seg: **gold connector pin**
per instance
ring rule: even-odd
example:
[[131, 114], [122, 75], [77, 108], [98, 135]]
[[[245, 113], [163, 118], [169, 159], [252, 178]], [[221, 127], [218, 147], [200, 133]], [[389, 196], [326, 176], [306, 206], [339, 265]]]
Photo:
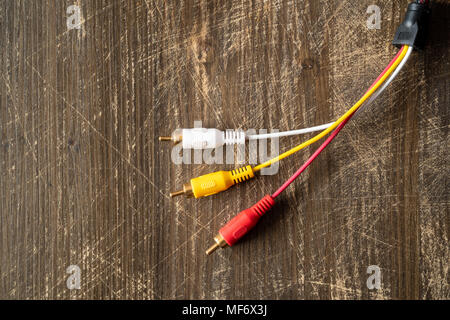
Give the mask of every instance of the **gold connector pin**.
[[213, 245], [209, 248], [206, 250], [206, 255], [210, 255], [211, 254], [220, 247], [218, 243], [214, 243], [214, 245]]
[[211, 254], [219, 248], [223, 248], [229, 245], [227, 243], [221, 234], [219, 233], [218, 235], [214, 237], [214, 240], [215, 242], [211, 247], [206, 250], [206, 255], [210, 255]]
[[170, 193], [170, 197], [174, 197], [179, 196], [184, 194], [184, 190], [179, 190], [181, 191], [178, 191]]
[[159, 137], [159, 141], [165, 141], [169, 142], [172, 141], [173, 143], [177, 143], [182, 141], [182, 136], [181, 132], [177, 131], [171, 136], [161, 136]]
[[187, 183], [183, 185], [183, 189], [179, 191], [173, 192], [169, 194], [171, 198], [178, 196], [183, 195], [183, 194], [187, 196], [185, 197], [192, 197], [193, 195], [192, 187], [190, 183]]

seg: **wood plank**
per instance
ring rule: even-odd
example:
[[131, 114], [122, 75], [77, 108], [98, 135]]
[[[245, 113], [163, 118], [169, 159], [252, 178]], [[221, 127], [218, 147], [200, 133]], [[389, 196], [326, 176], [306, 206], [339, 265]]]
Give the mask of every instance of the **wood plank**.
[[[449, 254], [448, 140], [450, 96], [448, 19], [450, 7], [445, 1], [435, 1], [428, 48], [414, 54], [398, 78], [373, 107], [354, 119], [293, 186], [288, 189], [271, 213], [237, 246], [206, 257], [204, 252], [223, 223], [276, 188], [312, 154], [317, 144], [281, 162], [278, 175], [260, 177], [215, 196], [202, 199], [170, 199], [167, 195], [194, 176], [240, 165], [174, 164], [171, 159], [172, 146], [158, 142], [158, 137], [201, 120], [205, 127], [286, 130], [325, 123], [335, 119], [351, 106], [396, 53], [390, 41], [406, 10], [407, 1], [293, 0], [250, 1], [162, 0], [123, 1], [89, 0], [78, 1], [82, 14], [82, 29], [67, 30], [69, 1], [5, 1], [0, 4], [0, 299], [449, 299]], [[369, 30], [366, 25], [368, 5], [379, 5], [382, 16], [381, 29]], [[369, 291], [366, 284], [370, 264], [381, 267], [382, 289]], [[81, 290], [68, 290], [66, 268], [77, 264], [81, 269]], [[280, 152], [305, 140], [306, 136], [280, 139]]]

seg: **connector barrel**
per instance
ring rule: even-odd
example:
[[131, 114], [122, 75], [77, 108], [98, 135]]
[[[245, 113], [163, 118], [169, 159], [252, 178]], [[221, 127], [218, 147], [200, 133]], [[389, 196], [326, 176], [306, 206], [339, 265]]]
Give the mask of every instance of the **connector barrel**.
[[220, 229], [219, 233], [223, 238], [228, 245], [231, 246], [233, 245], [254, 227], [262, 216], [268, 211], [272, 208], [275, 203], [274, 199], [269, 195], [267, 195], [257, 203], [251, 207], [241, 212], [237, 215], [224, 226]]
[[195, 178], [191, 179], [191, 186], [193, 195], [197, 198], [204, 197], [218, 193], [226, 190], [235, 184], [245, 181], [254, 177], [253, 169], [250, 165], [246, 167], [230, 171], [220, 171], [208, 174]]

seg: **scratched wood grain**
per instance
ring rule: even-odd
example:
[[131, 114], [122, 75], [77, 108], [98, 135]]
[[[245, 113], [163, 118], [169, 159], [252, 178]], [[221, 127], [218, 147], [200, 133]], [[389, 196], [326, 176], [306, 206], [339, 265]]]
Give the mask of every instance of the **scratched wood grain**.
[[[176, 165], [171, 162], [171, 146], [157, 142], [157, 137], [202, 120], [205, 127], [285, 130], [330, 122], [344, 112], [363, 92], [396, 52], [390, 42], [409, 2], [384, 0], [342, 1], [315, 0], [229, 1], [188, 0], [184, 1], [1, 1], [0, 7], [0, 298], [7, 299], [356, 299], [449, 299], [449, 110], [450, 100], [449, 3], [436, 1], [429, 48], [413, 55], [403, 72], [374, 106], [355, 119], [284, 195], [274, 209], [239, 245], [206, 258], [204, 251], [221, 224], [280, 185], [314, 151], [314, 146], [282, 162], [278, 176], [262, 176], [214, 197], [197, 200], [168, 198], [168, 193], [195, 176], [224, 167], [204, 164]], [[67, 6], [77, 3], [83, 12], [81, 30], [67, 30]], [[368, 265], [379, 265], [382, 273], [382, 288], [370, 291], [366, 286]], [[381, 30], [368, 30], [366, 8], [373, 3], [381, 7]], [[81, 267], [81, 290], [69, 290], [66, 285], [68, 265]], [[302, 142], [305, 137], [282, 138], [281, 150]]]

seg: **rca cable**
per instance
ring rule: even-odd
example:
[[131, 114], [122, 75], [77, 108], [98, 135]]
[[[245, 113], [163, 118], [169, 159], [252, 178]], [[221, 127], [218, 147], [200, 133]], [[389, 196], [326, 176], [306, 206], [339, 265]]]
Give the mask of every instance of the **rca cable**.
[[[327, 135], [342, 122], [357, 110], [367, 101], [367, 105], [373, 102], [375, 99], [368, 100], [374, 93], [396, 69], [407, 53], [407, 48], [403, 47], [387, 67], [358, 102], [337, 120], [329, 125], [324, 125], [327, 127], [321, 133], [289, 150], [276, 157], [269, 160], [254, 167], [249, 165], [244, 167], [229, 171], [220, 171], [207, 174], [191, 179], [189, 183], [184, 184], [182, 190], [170, 193], [171, 197], [182, 195], [189, 197], [193, 197], [197, 198], [209, 196], [226, 190], [234, 185], [248, 180], [255, 177], [255, 173], [264, 168], [268, 167], [277, 162], [284, 159], [321, 139]], [[374, 97], [376, 97], [388, 86], [383, 86]], [[211, 131], [216, 129], [209, 129], [197, 128], [199, 132], [207, 130]], [[385, 83], [389, 84], [393, 80], [398, 72]], [[192, 132], [197, 129], [192, 129]], [[182, 140], [182, 137], [177, 138]], [[185, 128], [183, 131], [187, 131]]]
[[271, 159], [253, 167], [249, 165], [235, 170], [214, 172], [191, 179], [189, 183], [184, 184], [182, 190], [170, 193], [171, 197], [182, 195], [198, 198], [215, 194], [226, 190], [236, 184], [249, 180], [254, 177], [256, 173], [269, 166], [290, 156], [329, 135], [322, 144], [303, 165], [272, 194], [265, 196], [250, 208], [242, 211], [221, 228], [214, 238], [214, 243], [206, 252], [207, 256], [217, 249], [232, 246], [255, 226], [261, 217], [273, 207], [277, 198], [286, 190], [317, 157], [338, 134], [353, 116], [372, 104], [397, 76], [409, 59], [413, 49], [423, 49], [425, 42], [427, 25], [431, 11], [427, 0], [417, 0], [409, 4], [403, 23], [398, 28], [394, 38], [393, 44], [400, 48], [396, 55], [359, 100], [340, 117], [334, 122], [314, 127], [296, 130], [258, 135], [247, 135], [241, 130], [228, 130], [224, 132], [216, 129], [195, 128], [178, 130], [170, 137], [160, 137], [161, 141], [183, 142], [181, 147], [195, 149], [214, 148], [231, 144], [244, 144], [246, 140], [265, 139], [322, 131], [320, 133], [300, 144]]

